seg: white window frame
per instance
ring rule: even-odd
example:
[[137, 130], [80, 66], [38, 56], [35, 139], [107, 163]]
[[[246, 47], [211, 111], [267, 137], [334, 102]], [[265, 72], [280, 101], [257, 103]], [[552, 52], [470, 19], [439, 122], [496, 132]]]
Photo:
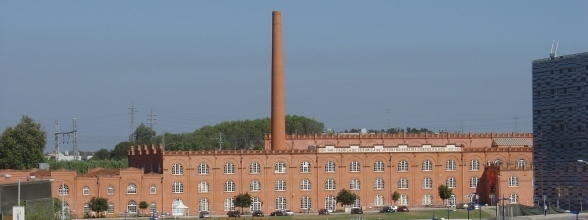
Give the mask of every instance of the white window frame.
[[336, 171], [336, 166], [334, 162], [332, 161], [327, 161], [325, 164], [325, 172], [328, 173], [332, 173]]
[[261, 172], [260, 164], [257, 162], [252, 162], [249, 167], [249, 173], [252, 174], [260, 174]]
[[325, 182], [325, 190], [336, 190], [336, 183], [334, 179], [327, 179]]
[[252, 203], [251, 201], [250, 211], [252, 212], [256, 211], [260, 211], [261, 209], [261, 205], [262, 203], [260, 199], [258, 198], [260, 197], [252, 197]]
[[311, 198], [308, 196], [302, 196], [300, 200], [300, 209], [302, 210], [306, 210], [310, 211], [311, 206], [312, 202], [311, 204]]
[[209, 167], [207, 163], [202, 162], [202, 164], [201, 162], [198, 168], [198, 175], [208, 175], [210, 171], [209, 172]]
[[208, 193], [209, 191], [209, 185], [207, 181], [203, 180], [199, 182], [198, 187], [198, 192], [201, 193]]
[[446, 169], [446, 171], [456, 171], [456, 162], [453, 160], [448, 160], [445, 165]]
[[172, 166], [171, 176], [172, 175], [183, 175], [183, 166], [179, 163], [174, 163]]
[[455, 178], [451, 177], [448, 177], [446, 180], [446, 185], [447, 187], [452, 189], [456, 188], [456, 184], [457, 186]]
[[301, 162], [300, 166], [299, 170], [300, 168], [300, 173], [310, 173], [311, 171], [311, 166], [310, 162], [306, 161], [302, 161], [304, 162]]
[[108, 203], [107, 213], [109, 214], [113, 214], [114, 212], [114, 205], [111, 201], [110, 203]]
[[403, 160], [402, 160], [398, 162], [398, 172], [408, 172], [409, 166], [407, 161]]
[[172, 185], [172, 193], [175, 194], [183, 193], [183, 184], [179, 181], [175, 181]]
[[428, 177], [427, 177], [426, 177], [422, 179], [422, 189], [432, 189], [432, 184], [433, 186], [432, 179]]
[[385, 172], [385, 166], [384, 162], [383, 162], [379, 160], [375, 162], [374, 163], [374, 172]]
[[379, 194], [375, 196], [374, 199], [374, 206], [379, 207], [384, 206], [384, 196], [383, 196]]
[[275, 167], [275, 173], [286, 173], [286, 164], [284, 162], [278, 161], [280, 162], [276, 162]]
[[336, 208], [337, 200], [336, 202], [336, 197], [332, 195], [328, 195], [325, 199], [325, 207], [327, 210], [334, 211]]
[[172, 215], [174, 216], [178, 216], [178, 215], [180, 216], [184, 214], [184, 209], [182, 208], [175, 208], [178, 204], [183, 203], [181, 199], [174, 199], [172, 202]]
[[517, 176], [510, 176], [508, 179], [508, 187], [519, 187], [519, 181]]
[[399, 205], [409, 205], [409, 199], [407, 195], [403, 194], [401, 194], [399, 200], [398, 199]]
[[252, 180], [250, 183], [250, 191], [253, 192], [257, 192], [261, 191], [261, 185], [259, 181], [257, 180]]
[[361, 183], [359, 179], [355, 178], [354, 178], [350, 180], [349, 185], [350, 190], [361, 190]]
[[349, 172], [361, 172], [361, 166], [359, 162], [357, 161], [353, 161], [351, 162], [350, 163]]
[[89, 195], [90, 194], [90, 190], [88, 186], [84, 186], [83, 189], [83, 195]]
[[63, 195], [68, 196], [69, 194], [69, 188], [67, 184], [61, 184], [59, 185], [58, 194], [60, 196], [65, 196]]
[[422, 205], [424, 206], [428, 206], [432, 205], [432, 201], [433, 199], [432, 195], [428, 194], [424, 194], [422, 198]]
[[300, 190], [302, 191], [306, 191], [311, 190], [312, 186], [310, 180], [308, 179], [303, 179], [302, 181], [301, 179], [300, 186]]
[[480, 169], [480, 164], [478, 160], [476, 159], [472, 159], [469, 164], [469, 171], [479, 171]]
[[206, 198], [201, 198], [198, 203], [198, 207], [199, 211], [209, 211], [210, 209], [210, 203], [208, 199]]
[[423, 171], [433, 171], [433, 165], [431, 161], [429, 160], [424, 160], [422, 164], [421, 169]]
[[107, 188], [107, 195], [114, 195], [114, 187], [111, 185], [110, 184]]
[[385, 186], [384, 181], [382, 178], [376, 178], [374, 181], [374, 190], [380, 190], [384, 189]]
[[127, 212], [130, 213], [137, 213], [137, 204], [134, 200], [130, 200], [127, 204]]
[[274, 201], [274, 205], [276, 210], [283, 210], [287, 209], [287, 202], [286, 198], [282, 196], [278, 196]]
[[224, 211], [230, 211], [235, 210], [234, 201], [232, 197], [229, 197], [224, 200]]
[[278, 179], [275, 183], [275, 191], [286, 191], [287, 188], [286, 181], [282, 179]]
[[155, 202], [151, 202], [149, 206], [149, 210], [150, 208], [149, 212], [152, 213], [156, 213], [157, 209], [157, 206]]
[[469, 187], [472, 188], [478, 188], [479, 184], [479, 178], [475, 176], [473, 177], [471, 177], [469, 183]]
[[155, 185], [151, 185], [150, 188], [150, 194], [153, 194], [151, 195], [156, 194], [156, 186]]
[[526, 160], [521, 158], [522, 159], [517, 160], [516, 169], [522, 169], [524, 168], [526, 164]]
[[223, 188], [223, 192], [235, 192], [235, 183], [231, 180], [227, 180], [229, 181], [225, 181]]
[[407, 178], [401, 177], [398, 181], [398, 189], [409, 189], [409, 183]]
[[235, 167], [233, 163], [229, 162], [228, 162], [224, 164], [223, 174], [235, 174]]
[[135, 184], [131, 183], [127, 185], [127, 194], [137, 194], [137, 186]]
[[509, 203], [512, 204], [519, 203], [519, 196], [515, 193], [511, 193], [509, 196]]

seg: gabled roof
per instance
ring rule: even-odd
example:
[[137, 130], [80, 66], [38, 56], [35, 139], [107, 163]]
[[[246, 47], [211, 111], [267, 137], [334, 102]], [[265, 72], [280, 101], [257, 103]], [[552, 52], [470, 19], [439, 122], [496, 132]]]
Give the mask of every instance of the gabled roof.
[[528, 139], [524, 138], [493, 138], [493, 141], [492, 146], [532, 146], [532, 142]]

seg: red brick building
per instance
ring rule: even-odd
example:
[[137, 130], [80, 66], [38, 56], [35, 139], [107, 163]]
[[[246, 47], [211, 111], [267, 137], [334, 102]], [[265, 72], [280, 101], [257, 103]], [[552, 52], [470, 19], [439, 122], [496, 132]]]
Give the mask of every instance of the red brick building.
[[[52, 171], [42, 170], [19, 171], [11, 170], [0, 170], [0, 175], [9, 173], [14, 177], [1, 179], [0, 183], [17, 181], [19, 176], [26, 177], [31, 181], [42, 180], [53, 180], [53, 196], [64, 197], [70, 212], [78, 217], [89, 210], [86, 205], [93, 196], [107, 198], [109, 202], [108, 216], [116, 216], [125, 212], [138, 213], [138, 202], [145, 201], [152, 205], [144, 213], [153, 209], [159, 212], [196, 215], [199, 211], [206, 210], [216, 214], [224, 214], [227, 210], [235, 209], [232, 198], [241, 193], [249, 193], [254, 199], [253, 205], [244, 211], [259, 209], [267, 213], [277, 209], [290, 209], [296, 212], [307, 210], [314, 211], [321, 208], [342, 209], [334, 198], [341, 189], [349, 189], [360, 198], [351, 206], [366, 209], [375, 209], [380, 206], [392, 204], [391, 194], [397, 191], [403, 196], [394, 204], [415, 207], [443, 205], [436, 189], [441, 183], [452, 187], [456, 203], [468, 202], [474, 193], [481, 194], [481, 203], [490, 204], [489, 197], [491, 193], [509, 198], [510, 202], [532, 205], [532, 134], [448, 134], [398, 135], [362, 134], [358, 135], [299, 135], [287, 136], [287, 150], [166, 151], [160, 146], [145, 146], [129, 150], [129, 169], [94, 169], [85, 174], [77, 174], [73, 171], [63, 170]], [[172, 209], [180, 200], [188, 209]], [[271, 140], [266, 136], [266, 147]]]

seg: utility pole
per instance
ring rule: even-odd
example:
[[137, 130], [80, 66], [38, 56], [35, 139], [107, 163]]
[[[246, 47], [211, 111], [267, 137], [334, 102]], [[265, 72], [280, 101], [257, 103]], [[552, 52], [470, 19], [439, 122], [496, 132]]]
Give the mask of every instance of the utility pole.
[[147, 120], [149, 120], [148, 124], [150, 125], [151, 130], [153, 130], [153, 126], [158, 123], [153, 122], [158, 119], [154, 119], [154, 116], [157, 116], [153, 114], [153, 112], [151, 109], [151, 113], [148, 115], [147, 116], [151, 117]]
[[131, 121], [131, 128], [129, 137], [129, 141], [133, 143], [135, 130], [134, 121], [134, 113], [137, 112], [134, 108], [134, 104], [132, 101], [132, 105], [130, 109]]
[[72, 139], [73, 146], [73, 150], [74, 160], [78, 159], [77, 140], [77, 118], [73, 118], [73, 130], [71, 131], [63, 132], [59, 132], [59, 123], [57, 119], [55, 122], [55, 157], [58, 162], [59, 160], [59, 143], [60, 145], [59, 139], [60, 134], [61, 136], [64, 141], [67, 134], [67, 141], [69, 144], [69, 139], [72, 134], [73, 136], [73, 141]]

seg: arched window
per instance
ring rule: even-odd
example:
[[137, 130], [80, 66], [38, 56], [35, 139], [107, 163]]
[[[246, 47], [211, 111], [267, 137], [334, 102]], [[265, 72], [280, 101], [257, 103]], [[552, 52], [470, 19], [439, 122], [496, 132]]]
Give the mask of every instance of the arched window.
[[198, 168], [198, 174], [201, 175], [209, 174], [209, 167], [206, 163], [202, 162], [202, 164], [201, 162]]
[[229, 162], [224, 165], [224, 171], [223, 169], [224, 174], [235, 174], [235, 168], [234, 164], [233, 164]]
[[282, 179], [280, 179], [275, 182], [275, 191], [286, 191], [286, 182]]
[[408, 205], [409, 203], [408, 196], [404, 194], [402, 194], [400, 195], [399, 204], [402, 205]]
[[422, 164], [422, 171], [432, 171], [433, 167], [433, 165], [431, 161], [427, 160], [425, 160]]
[[83, 189], [83, 195], [89, 195], [90, 194], [90, 190], [88, 186], [84, 186]]
[[127, 204], [127, 212], [130, 213], [137, 213], [137, 204], [134, 200], [130, 200]]
[[181, 164], [177, 163], [176, 163], [172, 165], [172, 175], [183, 175], [183, 168]]
[[250, 165], [249, 170], [250, 174], [258, 174], [262, 173], [260, 171], [260, 164], [257, 162], [252, 162]]
[[149, 208], [150, 209], [149, 212], [151, 213], [155, 213], [157, 210], [156, 204], [155, 202], [151, 202]]
[[137, 186], [135, 184], [131, 183], [132, 184], [128, 184], [127, 187], [127, 194], [137, 194]]
[[446, 179], [446, 186], [449, 188], [456, 188], [456, 182], [455, 178], [451, 177], [450, 177]]
[[325, 172], [330, 173], [335, 172], [336, 168], [335, 167], [335, 163], [331, 161], [327, 161], [329, 162], [326, 162], [325, 167]]
[[151, 185], [150, 188], [150, 194], [156, 194], [156, 186], [155, 185]]
[[385, 170], [385, 164], [381, 161], [376, 161], [374, 164], [374, 172], [384, 172]]
[[399, 179], [398, 182], [398, 189], [408, 189], [409, 187], [408, 180], [405, 178], [403, 177]]
[[70, 207], [68, 203], [67, 202], [63, 202], [63, 204], [64, 208], [63, 206], [64, 213], [70, 213]]
[[230, 211], [235, 209], [234, 202], [233, 198], [231, 197], [229, 197], [224, 200], [224, 211]]
[[469, 164], [469, 170], [472, 171], [478, 171], [480, 166], [479, 161], [475, 159], [472, 159]]
[[519, 169], [524, 169], [525, 165], [526, 165], [526, 161], [524, 159], [520, 159], [517, 161], [516, 168]]
[[335, 180], [331, 179], [327, 179], [325, 182], [325, 190], [335, 190], [336, 188], [336, 184]]
[[429, 194], [424, 194], [422, 198], [422, 205], [424, 206], [428, 206], [432, 205], [432, 196]]
[[351, 208], [360, 208], [361, 206], [361, 200], [359, 196], [357, 196], [353, 204], [351, 204]]
[[90, 209], [89, 205], [86, 203], [84, 203], [83, 206], [83, 213], [85, 214], [89, 213]]
[[479, 183], [479, 181], [478, 177], [474, 177], [476, 176], [472, 177], [471, 176], [469, 183], [470, 188], [477, 188]]
[[311, 164], [309, 162], [305, 161], [303, 161], [302, 163], [301, 161], [300, 167], [299, 169], [300, 173], [310, 173], [311, 171]]
[[184, 214], [184, 209], [180, 207], [177, 207], [181, 204], [183, 204], [182, 200], [180, 199], [174, 199], [172, 202], [172, 214], [173, 216], [182, 215]]
[[513, 193], [509, 195], [509, 203], [519, 203], [519, 198], [517, 194]]
[[456, 162], [453, 160], [448, 160], [445, 165], [446, 171], [456, 171]]
[[229, 180], [224, 183], [224, 192], [235, 192], [235, 183], [233, 181]]
[[172, 184], [172, 193], [183, 193], [183, 184], [181, 182], [177, 181]]
[[300, 202], [300, 209], [305, 210], [309, 210], [311, 207], [311, 198], [308, 196], [302, 196]]
[[350, 190], [360, 190], [360, 181], [356, 178], [354, 178], [350, 180]]
[[63, 184], [59, 186], [58, 195], [60, 196], [69, 195], [69, 189], [68, 185]]
[[304, 191], [311, 190], [311, 184], [310, 180], [307, 179], [303, 179], [300, 183], [300, 190]]
[[510, 176], [508, 180], [508, 187], [518, 187], [519, 185], [518, 177], [514, 176]]
[[209, 211], [210, 209], [210, 203], [208, 199], [206, 198], [201, 198], [198, 203], [198, 207], [199, 211]]
[[408, 163], [404, 160], [403, 160], [399, 162], [398, 165], [398, 172], [408, 172], [408, 167], [409, 169]]
[[374, 189], [378, 190], [379, 189], [384, 189], [384, 180], [380, 178], [376, 178], [374, 181]]
[[280, 197], [276, 197], [274, 204], [275, 205], [275, 209], [278, 210], [285, 210], [287, 208], [287, 204], [286, 199], [282, 196], [278, 196]]
[[250, 184], [250, 191], [255, 192], [260, 191], [261, 189], [260, 182], [257, 180], [252, 180]]
[[503, 161], [500, 159], [496, 159], [494, 162], [495, 165], [498, 166], [502, 166], [503, 165]]
[[198, 192], [201, 193], [208, 193], [209, 191], [209, 183], [208, 185], [207, 181], [202, 180], [198, 185]]
[[110, 214], [114, 214], [114, 204], [112, 203], [108, 203], [107, 213]]
[[446, 205], [449, 206], [457, 205], [456, 204], [456, 197], [454, 196], [453, 196], [449, 197], [449, 198], [444, 201], [446, 201]]
[[361, 169], [360, 164], [358, 161], [353, 161], [350, 163], [350, 167], [349, 171], [352, 172], [360, 172]]
[[328, 210], [334, 211], [336, 207], [336, 202], [337, 204], [335, 196], [330, 195], [325, 198], [325, 208]]
[[284, 162], [277, 162], [275, 165], [275, 173], [286, 173], [286, 166]]
[[384, 206], [384, 197], [381, 195], [376, 195], [374, 198], [374, 206]]
[[422, 181], [422, 189], [432, 189], [432, 182], [431, 178], [425, 177]]
[[111, 185], [110, 184], [107, 188], [107, 195], [114, 195], [114, 187]]
[[258, 211], [262, 210], [261, 209], [261, 204], [262, 204], [261, 200], [257, 197], [252, 197], [252, 200], [250, 208], [251, 212]]

